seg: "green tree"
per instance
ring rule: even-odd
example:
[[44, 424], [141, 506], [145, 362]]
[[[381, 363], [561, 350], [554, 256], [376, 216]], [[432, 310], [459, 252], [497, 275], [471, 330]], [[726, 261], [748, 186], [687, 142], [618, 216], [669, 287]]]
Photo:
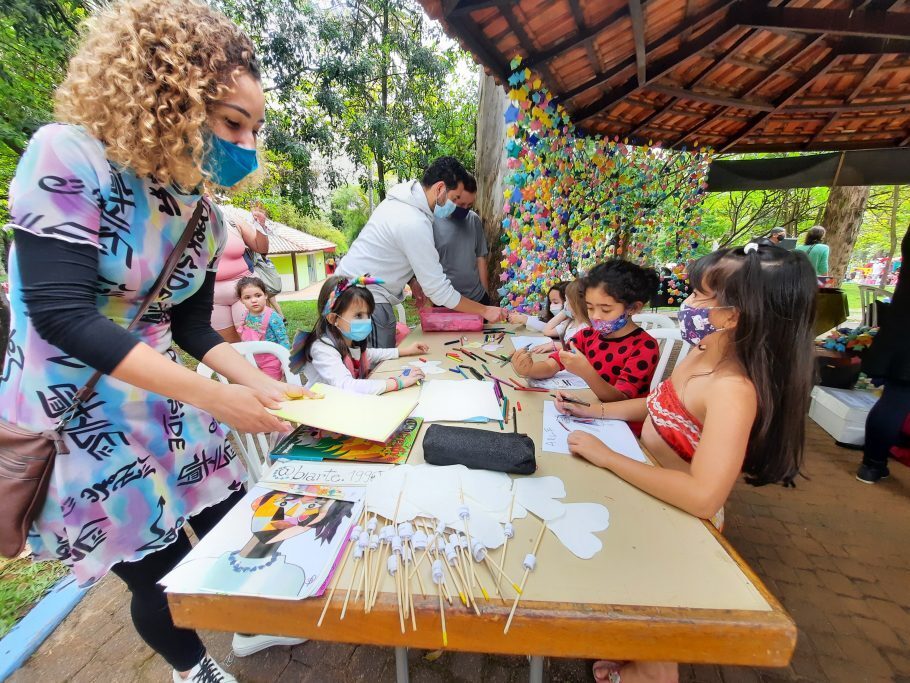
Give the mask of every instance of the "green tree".
[[370, 214], [368, 198], [362, 189], [358, 186], [349, 184], [338, 188], [332, 193], [331, 202], [331, 222], [334, 227], [342, 231], [349, 242], [356, 238], [360, 231], [366, 223]]

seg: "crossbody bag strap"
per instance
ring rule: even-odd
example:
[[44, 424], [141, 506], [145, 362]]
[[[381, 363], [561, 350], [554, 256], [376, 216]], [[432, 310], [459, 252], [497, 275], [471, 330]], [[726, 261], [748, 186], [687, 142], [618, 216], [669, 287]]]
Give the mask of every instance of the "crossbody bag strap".
[[[188, 221], [180, 238], [167, 260], [154, 284], [141, 302], [133, 318], [126, 329], [132, 331], [157, 297], [174, 271], [178, 262], [183, 255], [195, 231], [204, 208], [205, 199], [200, 199], [197, 203], [193, 213]], [[75, 414], [81, 404], [91, 396], [98, 382], [104, 373], [100, 371], [95, 371], [87, 382], [74, 394], [73, 402], [61, 418], [56, 426], [55, 431], [60, 432]]]

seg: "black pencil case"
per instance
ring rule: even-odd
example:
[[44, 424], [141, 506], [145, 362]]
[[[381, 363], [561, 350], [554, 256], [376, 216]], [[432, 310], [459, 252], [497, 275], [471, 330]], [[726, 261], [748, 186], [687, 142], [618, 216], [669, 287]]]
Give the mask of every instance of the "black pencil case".
[[525, 434], [498, 432], [472, 428], [446, 426], [434, 424], [427, 429], [423, 441], [424, 458], [426, 462], [435, 465], [453, 465], [460, 464], [472, 469], [482, 469], [517, 474], [533, 474], [536, 470], [535, 446], [532, 439]]

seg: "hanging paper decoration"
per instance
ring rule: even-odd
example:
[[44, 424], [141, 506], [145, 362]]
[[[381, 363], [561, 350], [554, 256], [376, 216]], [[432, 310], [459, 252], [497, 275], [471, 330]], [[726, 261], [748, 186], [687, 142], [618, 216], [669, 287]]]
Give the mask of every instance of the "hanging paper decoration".
[[711, 155], [709, 148], [675, 151], [665, 150], [656, 145], [632, 146], [625, 140], [580, 135], [563, 106], [553, 104], [551, 93], [526, 69], [522, 69], [520, 56], [511, 61], [513, 73], [509, 79], [511, 103], [505, 114], [507, 140], [505, 145], [508, 173], [505, 179], [502, 254], [503, 305], [536, 313], [552, 283], [575, 278], [600, 261], [617, 256], [659, 268], [668, 262], [677, 263], [676, 272], [682, 272], [689, 260], [699, 253], [699, 229]]

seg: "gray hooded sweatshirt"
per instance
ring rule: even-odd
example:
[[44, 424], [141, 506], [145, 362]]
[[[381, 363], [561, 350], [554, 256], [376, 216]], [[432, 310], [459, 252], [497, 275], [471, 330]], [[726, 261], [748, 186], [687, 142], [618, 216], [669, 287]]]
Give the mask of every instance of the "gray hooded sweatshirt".
[[454, 308], [462, 297], [446, 277], [435, 246], [432, 223], [433, 215], [428, 205], [424, 189], [419, 181], [410, 181], [394, 186], [374, 211], [345, 256], [340, 261], [337, 274], [351, 278], [366, 274], [385, 280], [382, 286], [368, 286], [378, 302], [397, 304], [403, 297], [403, 288], [414, 275], [425, 293], [435, 305]]

